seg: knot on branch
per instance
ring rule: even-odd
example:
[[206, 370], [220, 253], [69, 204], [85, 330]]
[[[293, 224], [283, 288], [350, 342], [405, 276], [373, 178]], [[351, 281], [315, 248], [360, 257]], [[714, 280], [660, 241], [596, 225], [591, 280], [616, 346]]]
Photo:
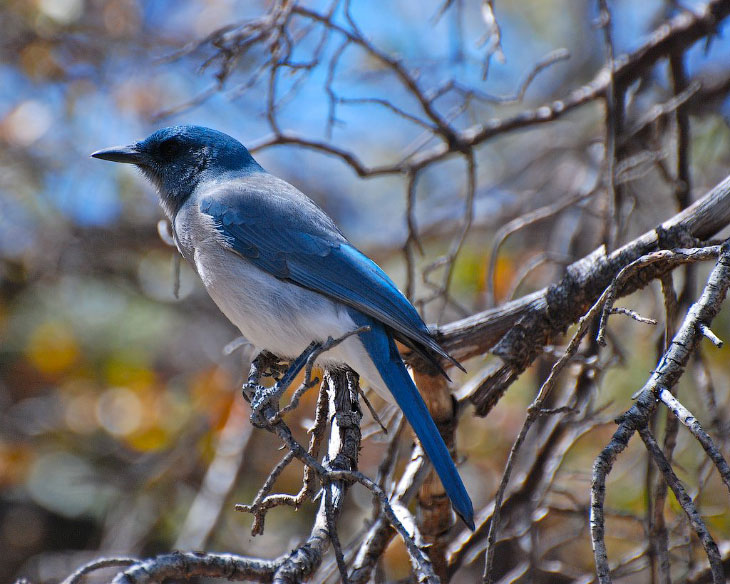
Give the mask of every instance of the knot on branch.
[[[493, 354], [497, 355], [509, 364], [517, 368], [523, 368], [529, 365], [541, 350], [542, 346], [547, 342], [550, 328], [545, 313], [533, 312], [522, 317], [502, 338], [492, 350]], [[536, 348], [535, 340], [539, 338], [539, 347]]]
[[679, 247], [684, 248], [700, 247], [702, 242], [691, 234], [686, 225], [680, 223], [672, 225], [667, 228], [660, 225], [655, 228], [655, 232], [657, 236], [657, 249], [671, 249]]
[[359, 427], [359, 424], [361, 416], [358, 412], [351, 411], [349, 412], [335, 412], [335, 418], [339, 426], [344, 429], [347, 428]]

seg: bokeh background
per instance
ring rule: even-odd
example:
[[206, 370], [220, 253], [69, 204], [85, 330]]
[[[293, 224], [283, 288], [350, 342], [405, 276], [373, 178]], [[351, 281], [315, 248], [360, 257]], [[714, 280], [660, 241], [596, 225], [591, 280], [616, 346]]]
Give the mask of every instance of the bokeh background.
[[[219, 28], [265, 15], [268, 4], [254, 0], [3, 0], [0, 7], [0, 583], [22, 576], [41, 582], [58, 580], [88, 559], [104, 553], [149, 554], [194, 546], [271, 557], [292, 547], [307, 533], [315, 508], [273, 510], [263, 537], [250, 537], [250, 516], [233, 512], [232, 502], [250, 502], [279, 455], [273, 436], [250, 429], [238, 389], [249, 357], [243, 350], [223, 351], [238, 333], [216, 309], [189, 268], [181, 266], [179, 295], [174, 296], [174, 252], [157, 234], [161, 214], [153, 190], [135, 171], [88, 158], [93, 150], [134, 141], [165, 125], [192, 123], [218, 128], [255, 147], [271, 132], [266, 115], [266, 78], [251, 79], [263, 56], [254, 49], [239, 59], [224, 84], [218, 82], [214, 47], [197, 43]], [[503, 58], [493, 58], [483, 80], [485, 22], [478, 1], [458, 0], [439, 18], [441, 1], [353, 1], [352, 14], [371, 42], [417, 69], [423, 87], [436, 87], [451, 77], [491, 95], [512, 95], [533, 66], [549, 52], [564, 47], [571, 55], [537, 75], [520, 103], [496, 104], [476, 100], [455, 117], [461, 126], [547, 102], [590, 80], [606, 61], [595, 1], [531, 0], [497, 3]], [[595, 183], [602, 158], [602, 107], [589, 104], [554, 124], [498, 138], [479, 147], [474, 223], [454, 269], [453, 302], [443, 312], [433, 303], [424, 307], [427, 320], [446, 322], [485, 308], [488, 253], [497, 226], [514, 217]], [[374, 257], [404, 287], [406, 275], [402, 250], [406, 234], [404, 177], [392, 176], [363, 180], [338, 159], [293, 146], [261, 149], [256, 155], [264, 167], [299, 187], [330, 213], [356, 245]], [[281, 104], [279, 122], [286, 131], [333, 141], [372, 165], [393, 162], [411, 147], [423, 130], [375, 103], [341, 103], [329, 137], [325, 63], [316, 66]], [[509, 239], [498, 258], [496, 301], [554, 282], [563, 264], [595, 248], [600, 200], [591, 199]], [[595, 407], [607, 421], [578, 441], [564, 464], [563, 486], [581, 501], [587, 500], [591, 462], [611, 432], [610, 417], [625, 410], [655, 362], [658, 330], [618, 317], [613, 326], [623, 350], [610, 372], [596, 381]], [[462, 471], [478, 506], [490, 500], [540, 374], [539, 367], [525, 374], [486, 420], [467, 415], [460, 429], [460, 450], [467, 458]], [[416, 218], [426, 248], [417, 261], [420, 270], [448, 249], [462, 214], [465, 179], [463, 162], [449, 159], [428, 169], [418, 182]], [[695, 198], [725, 176], [730, 166], [729, 102], [721, 98], [693, 108], [691, 162]], [[334, 85], [340, 95], [355, 98], [386, 96], [405, 109], [414, 105], [388, 72], [356, 50], [342, 58]], [[673, 1], [611, 1], [615, 54], [636, 50], [654, 27], [676, 11]], [[671, 192], [652, 167], [630, 184], [636, 201], [625, 237], [641, 232], [676, 212]], [[613, 474], [610, 505], [629, 514], [642, 511], [646, 457], [631, 448]], [[730, 32], [724, 27], [708, 47], [700, 43], [686, 54], [690, 78], [725, 79], [730, 73]], [[192, 508], [213, 460], [222, 465], [233, 485], [218, 516], [201, 527]], [[700, 500], [719, 541], [730, 540], [729, 501], [715, 477], [704, 471]], [[688, 392], [688, 405], [725, 424], [730, 376], [723, 354], [711, 349], [707, 356], [717, 392], [717, 411], [707, 412], [701, 399]], [[638, 111], [670, 92], [667, 71], [659, 68], [632, 91]], [[578, 526], [575, 539], [556, 552], [590, 568], [590, 543]], [[681, 435], [677, 457], [686, 476], [696, 476], [703, 467], [696, 447]], [[649, 288], [626, 301], [643, 314], [661, 318], [658, 289]], [[513, 291], [517, 275], [532, 256], [547, 249], [561, 260], [538, 268]], [[362, 450], [363, 470], [373, 472], [383, 453], [382, 437], [374, 432]], [[408, 573], [406, 557], [396, 542], [386, 556], [386, 572], [395, 579]], [[369, 511], [369, 497], [354, 491], [345, 517], [360, 518]], [[629, 519], [617, 528], [617, 540], [642, 539], [641, 524]], [[280, 479], [280, 490], [298, 491], [301, 469], [293, 465]], [[293, 416], [304, 426], [312, 415], [312, 394]], [[305, 34], [300, 43], [303, 59], [319, 39]], [[722, 338], [730, 336], [726, 312], [715, 329]], [[418, 282], [415, 297], [425, 298], [429, 290]], [[319, 11], [330, 5], [314, 1], [306, 4]], [[338, 49], [334, 41], [324, 48], [325, 56]], [[473, 373], [485, 359], [466, 364]]]

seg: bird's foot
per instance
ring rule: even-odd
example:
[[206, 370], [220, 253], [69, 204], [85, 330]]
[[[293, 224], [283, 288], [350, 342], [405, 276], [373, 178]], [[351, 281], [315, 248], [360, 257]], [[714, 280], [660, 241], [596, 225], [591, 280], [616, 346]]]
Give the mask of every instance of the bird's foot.
[[278, 404], [280, 396], [282, 395], [286, 388], [282, 388], [278, 382], [271, 387], [267, 387], [259, 385], [254, 388], [254, 394], [250, 404], [251, 408], [250, 420], [253, 426], [260, 428], [266, 427], [275, 416], [278, 409]]
[[277, 421], [277, 413], [279, 409], [279, 399], [294, 380], [299, 373], [307, 364], [310, 357], [321, 348], [319, 343], [312, 342], [288, 367], [281, 378], [271, 387], [262, 386], [257, 382], [261, 375], [260, 364], [255, 364], [257, 376], [252, 375], [243, 387], [244, 396], [250, 396], [251, 413], [250, 418], [252, 425], [259, 428], [265, 427]]

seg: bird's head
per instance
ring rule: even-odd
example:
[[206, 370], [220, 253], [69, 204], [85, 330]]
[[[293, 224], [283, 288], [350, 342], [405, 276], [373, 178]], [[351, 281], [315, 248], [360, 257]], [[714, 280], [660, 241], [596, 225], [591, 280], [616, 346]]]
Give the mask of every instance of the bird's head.
[[115, 162], [135, 164], [156, 186], [164, 208], [172, 217], [201, 181], [218, 179], [229, 173], [248, 173], [262, 170], [244, 146], [238, 141], [224, 133], [200, 126], [175, 126], [158, 130], [145, 139], [132, 145], [108, 148], [92, 153], [92, 157]]

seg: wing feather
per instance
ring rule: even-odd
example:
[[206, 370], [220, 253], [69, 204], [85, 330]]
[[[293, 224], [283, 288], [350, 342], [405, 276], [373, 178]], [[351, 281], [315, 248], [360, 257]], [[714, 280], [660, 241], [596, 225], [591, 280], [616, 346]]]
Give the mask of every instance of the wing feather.
[[308, 198], [287, 183], [269, 175], [261, 175], [219, 188], [200, 198], [200, 210], [213, 218], [216, 227], [232, 250], [261, 269], [279, 278], [328, 296], [375, 318], [413, 342], [427, 347], [443, 357], [453, 361], [435, 341], [415, 309], [381, 268], [347, 241], [328, 216]]

